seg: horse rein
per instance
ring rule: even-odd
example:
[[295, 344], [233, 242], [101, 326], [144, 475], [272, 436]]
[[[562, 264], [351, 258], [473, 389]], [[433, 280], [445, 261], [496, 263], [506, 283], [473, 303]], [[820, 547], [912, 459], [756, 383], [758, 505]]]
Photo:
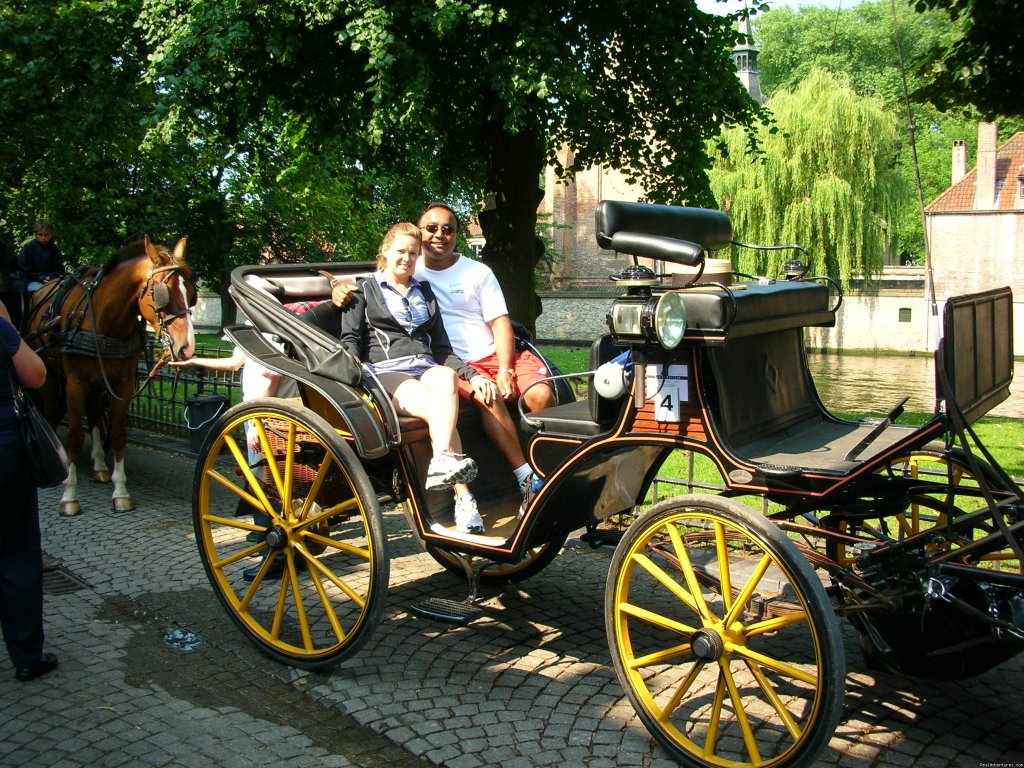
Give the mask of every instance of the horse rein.
[[177, 272], [182, 280], [187, 280], [184, 268], [178, 265], [165, 265], [151, 269], [141, 290], [138, 300], [141, 309], [141, 303], [149, 293], [157, 320], [157, 335], [164, 350], [164, 354], [151, 371], [147, 380], [153, 376], [159, 368], [169, 357], [173, 357], [172, 342], [166, 327], [175, 320], [189, 315], [190, 307], [172, 312], [166, 311], [171, 299], [167, 281]]

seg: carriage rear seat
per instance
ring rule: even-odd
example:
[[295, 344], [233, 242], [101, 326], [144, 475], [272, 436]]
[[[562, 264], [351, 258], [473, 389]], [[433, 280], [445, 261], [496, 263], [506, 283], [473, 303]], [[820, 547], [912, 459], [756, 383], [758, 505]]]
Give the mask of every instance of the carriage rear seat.
[[[335, 339], [340, 337], [340, 314], [328, 300], [330, 285], [327, 278], [318, 274], [307, 271], [275, 275], [271, 278], [250, 276], [249, 280], [271, 294], [287, 308], [293, 309], [295, 304], [306, 304], [310, 307], [301, 313], [302, 320], [319, 328]], [[398, 415], [394, 413], [388, 396], [373, 378], [364, 376], [363, 386], [382, 407], [393, 412], [384, 417], [385, 422], [394, 419], [388, 426], [388, 432], [394, 433], [393, 424], [398, 423], [399, 434], [391, 436], [401, 444], [430, 440], [426, 422], [415, 417]], [[479, 409], [460, 400], [458, 427], [461, 433], [482, 430]], [[366, 265], [332, 265], [329, 272], [337, 278], [353, 280], [373, 274], [365, 270]], [[518, 418], [518, 412], [513, 412], [514, 420]]]

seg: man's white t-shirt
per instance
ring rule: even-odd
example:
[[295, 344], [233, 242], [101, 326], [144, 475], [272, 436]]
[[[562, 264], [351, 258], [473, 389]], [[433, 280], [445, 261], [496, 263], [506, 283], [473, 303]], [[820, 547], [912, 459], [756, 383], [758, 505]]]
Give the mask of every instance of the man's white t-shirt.
[[466, 362], [473, 362], [488, 357], [495, 352], [494, 336], [487, 323], [509, 312], [498, 282], [490, 268], [482, 263], [458, 254], [458, 258], [451, 267], [438, 271], [427, 268], [421, 259], [414, 274], [416, 280], [427, 281], [433, 289], [443, 320], [444, 325], [455, 353]]

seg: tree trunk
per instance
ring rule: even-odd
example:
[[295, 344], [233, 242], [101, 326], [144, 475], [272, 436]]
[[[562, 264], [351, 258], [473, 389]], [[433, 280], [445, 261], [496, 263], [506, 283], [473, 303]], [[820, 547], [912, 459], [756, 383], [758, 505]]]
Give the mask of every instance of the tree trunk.
[[537, 186], [543, 170], [544, 156], [542, 139], [538, 133], [512, 133], [498, 124], [492, 123], [482, 129], [481, 143], [487, 170], [487, 205], [478, 217], [486, 242], [481, 259], [492, 269], [502, 288], [511, 318], [522, 322], [534, 334], [536, 317], [540, 314], [540, 300], [535, 291], [534, 270], [544, 246], [536, 235], [537, 207], [543, 197], [543, 190]]

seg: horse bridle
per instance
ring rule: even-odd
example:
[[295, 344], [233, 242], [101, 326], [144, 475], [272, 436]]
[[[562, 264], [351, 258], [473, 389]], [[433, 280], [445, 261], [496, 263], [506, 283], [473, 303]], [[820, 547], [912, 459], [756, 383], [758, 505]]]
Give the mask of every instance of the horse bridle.
[[171, 264], [151, 269], [140, 293], [139, 300], [140, 304], [148, 292], [150, 296], [157, 320], [157, 335], [165, 353], [165, 359], [173, 356], [173, 344], [169, 332], [166, 327], [176, 319], [186, 316], [194, 302], [184, 309], [172, 312], [166, 310], [170, 303], [170, 290], [166, 282], [176, 273], [180, 273], [181, 280], [187, 280], [184, 268], [178, 265]]

